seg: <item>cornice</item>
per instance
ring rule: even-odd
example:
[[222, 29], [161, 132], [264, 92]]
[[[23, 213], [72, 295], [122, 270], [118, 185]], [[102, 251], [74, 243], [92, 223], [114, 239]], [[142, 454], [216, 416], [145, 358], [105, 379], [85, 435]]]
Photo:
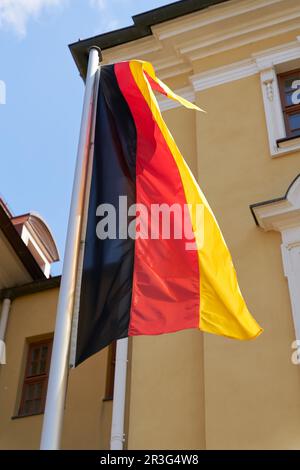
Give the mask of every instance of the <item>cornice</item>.
[[196, 92], [236, 80], [240, 79], [259, 73], [263, 70], [271, 68], [275, 65], [297, 59], [300, 59], [300, 36], [298, 36], [297, 40], [289, 43], [254, 54], [252, 54], [250, 58], [217, 68], [211, 69], [202, 73], [191, 75], [190, 80]]
[[295, 41], [288, 43], [257, 53], [252, 54], [252, 56], [255, 60], [259, 71], [273, 66], [279, 64], [300, 58], [300, 36], [297, 36]]
[[[139, 59], [148, 60], [153, 63], [161, 77], [165, 79], [181, 74], [191, 73], [197, 60], [231, 50], [298, 29], [300, 29], [300, 15], [299, 0], [230, 0], [225, 2], [212, 1], [210, 7], [152, 25], [151, 28], [152, 34], [105, 49], [103, 63], [114, 63], [122, 60]], [[261, 59], [257, 55], [257, 64]], [[102, 36], [97, 36], [95, 39], [103, 38]], [[74, 50], [80, 45], [74, 45]], [[251, 64], [247, 70], [252, 70]], [[293, 55], [297, 56], [296, 50]], [[244, 64], [240, 64], [243, 68]]]
[[251, 205], [250, 208], [258, 225], [265, 231], [276, 230], [274, 231], [284, 232], [288, 230], [300, 227], [300, 175], [299, 175], [291, 184], [285, 196], [281, 198], [276, 199]]
[[256, 74], [258, 71], [255, 61], [251, 59], [240, 61], [232, 64], [217, 68], [209, 70], [209, 71], [193, 75], [189, 78], [192, 84], [195, 91], [199, 91], [203, 90], [246, 77]]
[[161, 41], [172, 38], [199, 28], [218, 23], [227, 19], [231, 19], [237, 16], [247, 13], [275, 4], [279, 3], [283, 0], [249, 0], [244, 2], [237, 1], [233, 1], [227, 4], [222, 4], [216, 5], [212, 8], [198, 13], [194, 13], [173, 21], [156, 25], [152, 27], [152, 33], [157, 39]]
[[242, 19], [238, 25], [227, 24], [220, 28], [216, 31], [214, 30], [207, 34], [200, 29], [196, 37], [186, 42], [183, 40], [174, 40], [174, 46], [180, 55], [184, 56], [190, 60], [194, 61], [207, 56], [217, 54], [225, 49], [229, 50], [267, 38], [293, 30], [300, 27], [300, 9], [298, 4], [297, 6], [263, 16], [259, 19], [255, 18], [248, 21]]

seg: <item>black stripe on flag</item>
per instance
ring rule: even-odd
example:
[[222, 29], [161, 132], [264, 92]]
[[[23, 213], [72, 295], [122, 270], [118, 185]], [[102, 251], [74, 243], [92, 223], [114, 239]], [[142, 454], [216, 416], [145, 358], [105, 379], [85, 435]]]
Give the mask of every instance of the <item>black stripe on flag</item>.
[[[77, 365], [116, 339], [124, 338], [128, 335], [132, 290], [134, 250], [134, 241], [130, 238], [118, 239], [119, 196], [127, 196], [128, 207], [136, 202], [136, 147], [137, 141], [135, 124], [128, 106], [119, 88], [115, 74], [113, 65], [101, 67], [101, 72], [97, 106], [93, 168], [88, 214], [88, 218], [83, 267], [76, 350], [75, 365]], [[117, 238], [101, 240], [96, 236], [96, 226], [100, 219], [96, 215], [96, 210], [99, 204], [111, 204], [116, 208], [117, 218]]]

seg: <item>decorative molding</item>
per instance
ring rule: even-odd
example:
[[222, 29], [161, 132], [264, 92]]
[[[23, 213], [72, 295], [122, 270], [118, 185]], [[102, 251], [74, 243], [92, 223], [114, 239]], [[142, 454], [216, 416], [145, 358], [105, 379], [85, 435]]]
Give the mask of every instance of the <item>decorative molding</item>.
[[275, 79], [271, 78], [263, 81], [264, 86], [265, 84], [266, 90], [266, 94], [269, 101], [273, 101], [274, 97], [274, 90], [273, 88], [274, 80]]
[[[199, 91], [226, 83], [253, 75], [260, 72], [271, 69], [276, 65], [297, 59], [300, 59], [300, 37], [297, 37], [297, 41], [296, 41], [255, 54], [251, 54], [251, 58], [240, 61], [221, 67], [208, 70], [208, 71], [190, 76], [190, 80], [194, 87], [195, 91]], [[274, 80], [274, 75], [269, 79]], [[263, 79], [268, 80], [267, 76]]]
[[219, 28], [219, 32], [213, 31], [212, 33], [204, 35], [200, 33], [193, 39], [179, 45], [174, 45], [175, 49], [183, 56], [187, 57], [190, 61], [194, 61], [204, 57], [219, 53], [224, 50], [234, 49], [243, 45], [249, 44], [265, 38], [273, 37], [277, 35], [300, 28], [300, 11], [299, 6], [287, 9], [284, 13], [282, 11], [263, 16], [260, 20], [256, 19], [246, 22], [241, 20], [237, 26], [230, 25], [225, 28]]
[[[285, 33], [300, 28], [300, 9], [295, 0], [234, 0], [224, 3], [215, 5], [206, 9], [152, 26], [152, 36], [117, 46], [105, 51], [105, 63], [113, 63], [117, 61], [138, 58], [152, 61], [162, 73], [162, 79], [192, 72], [193, 61], [234, 49]], [[285, 60], [289, 60], [293, 57], [297, 58], [299, 43], [296, 42], [296, 49], [289, 51], [289, 59], [284, 51]], [[269, 60], [258, 54], [252, 55], [258, 66], [263, 61]], [[194, 33], [192, 41], [190, 32]]]
[[[237, 16], [257, 10], [275, 4], [279, 3], [283, 0], [253, 0], [249, 1], [245, 1], [242, 3], [233, 2], [230, 4], [222, 5], [216, 5], [207, 11], [200, 11], [199, 14], [190, 14], [185, 18], [181, 18], [180, 21], [177, 20], [160, 25], [155, 25], [152, 29], [153, 34], [159, 41], [171, 38], [202, 27], [217, 23], [224, 20], [233, 18]], [[177, 21], [177, 26], [173, 27]]]
[[288, 62], [300, 58], [300, 36], [297, 36], [296, 41], [288, 43], [257, 53], [252, 54], [252, 58], [255, 59], [258, 69], [261, 70], [272, 67], [272, 66]]
[[259, 226], [265, 231], [275, 230], [281, 233], [282, 239], [281, 251], [282, 255], [284, 274], [288, 281], [294, 326], [297, 340], [300, 340], [300, 291], [299, 287], [300, 271], [300, 174], [291, 185], [284, 197], [276, 200], [263, 203], [256, 204], [251, 207]]
[[257, 205], [253, 205], [252, 209], [254, 213], [258, 224], [264, 231], [268, 231], [272, 230], [276, 231], [283, 232], [298, 226], [298, 224], [300, 228], [300, 204], [299, 207], [294, 205], [287, 199], [283, 198], [283, 199], [264, 203]]
[[196, 92], [217, 86], [226, 83], [244, 78], [258, 73], [257, 65], [253, 59], [248, 59], [231, 64], [217, 68], [209, 70], [209, 71], [193, 75], [189, 78]]
[[277, 156], [281, 150], [278, 147], [277, 140], [285, 137], [286, 133], [278, 85], [276, 72], [273, 66], [261, 71], [260, 75], [265, 114], [268, 134], [270, 152], [272, 156]]
[[[160, 109], [162, 112], [182, 106], [181, 105], [181, 104], [169, 98], [162, 97], [162, 95], [158, 95], [157, 99]], [[195, 93], [192, 87], [187, 87], [176, 90], [176, 94], [180, 95], [181, 96], [191, 102], [195, 102]]]
[[299, 30], [300, 26], [300, 21], [287, 25], [279, 26], [273, 31], [261, 29], [263, 30], [260, 32], [254, 32], [253, 34], [243, 35], [239, 38], [232, 38], [210, 46], [209, 47], [197, 49], [195, 52], [191, 52], [187, 54], [188, 59], [193, 62], [198, 60], [228, 51], [235, 49], [258, 42], [262, 40], [267, 39], [295, 30]]
[[255, 33], [259, 30], [265, 30], [266, 28], [276, 26], [283, 23], [300, 18], [300, 8], [298, 6], [291, 9], [284, 15], [282, 11], [267, 16], [260, 20], [255, 19], [247, 22], [242, 22], [238, 25], [234, 27], [230, 26], [222, 30], [218, 33], [215, 31], [205, 36], [199, 35], [198, 40], [194, 39], [182, 45], [179, 49], [182, 55], [195, 51], [197, 49], [213, 45], [217, 43], [221, 43], [226, 40], [231, 39], [250, 33]]

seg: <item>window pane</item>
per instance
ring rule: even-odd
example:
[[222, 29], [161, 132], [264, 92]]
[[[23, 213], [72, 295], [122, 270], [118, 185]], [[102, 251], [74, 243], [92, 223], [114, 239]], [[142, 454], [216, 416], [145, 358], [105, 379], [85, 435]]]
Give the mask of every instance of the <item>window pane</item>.
[[25, 384], [24, 392], [24, 402], [22, 407], [20, 410], [20, 415], [28, 415], [36, 413], [39, 413], [43, 411], [42, 406], [43, 389], [44, 381], [39, 381], [41, 382]]
[[293, 101], [295, 101], [295, 97], [294, 92], [296, 90], [293, 90], [291, 91], [287, 93], [286, 93], [285, 97], [286, 103], [287, 106], [291, 106], [297, 104]]
[[48, 371], [46, 371], [47, 362], [47, 358], [49, 350], [49, 345], [47, 344], [45, 345], [41, 345], [40, 347], [36, 347], [32, 349], [28, 373], [28, 377], [44, 374]]
[[29, 376], [32, 376], [37, 374], [38, 370], [38, 363], [36, 362], [32, 362], [29, 370]]
[[35, 390], [34, 397], [40, 399], [42, 394], [42, 383], [40, 382], [36, 384], [35, 385]]
[[34, 391], [35, 387], [34, 384], [30, 384], [26, 386], [26, 396], [25, 394], [26, 399], [31, 400], [34, 396]]
[[40, 350], [39, 348], [34, 348], [32, 354], [32, 358], [34, 361], [38, 360], [39, 356]]
[[31, 412], [31, 407], [32, 401], [30, 400], [26, 401], [24, 404], [24, 408], [21, 414], [30, 414]]
[[297, 104], [295, 101], [296, 98], [299, 98], [299, 93], [295, 93], [295, 91], [299, 90], [299, 83], [295, 82], [300, 80], [300, 71], [298, 71], [294, 73], [285, 78], [283, 83], [284, 83], [283, 89], [285, 98], [285, 106], [289, 106]]
[[41, 400], [39, 399], [35, 399], [33, 405], [33, 413], [39, 413], [41, 410]]
[[44, 345], [41, 350], [41, 356], [39, 368], [39, 374], [43, 374], [46, 372], [46, 368], [48, 351], [49, 348], [48, 345]]
[[291, 132], [295, 133], [296, 131], [300, 131], [300, 112], [298, 113], [288, 115], [288, 119]]
[[44, 374], [46, 370], [46, 362], [47, 361], [43, 360], [40, 362], [39, 373], [40, 374]]
[[48, 345], [46, 345], [42, 347], [41, 355], [41, 359], [45, 359], [47, 358], [48, 350]]
[[30, 360], [30, 363], [28, 372], [28, 376], [32, 376], [37, 374], [38, 372], [38, 363], [40, 355], [40, 348], [38, 347], [36, 347], [32, 349]]

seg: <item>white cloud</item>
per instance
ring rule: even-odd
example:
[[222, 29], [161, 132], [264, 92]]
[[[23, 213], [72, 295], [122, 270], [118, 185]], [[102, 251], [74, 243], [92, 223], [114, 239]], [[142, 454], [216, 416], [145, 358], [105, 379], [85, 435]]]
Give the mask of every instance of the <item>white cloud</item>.
[[[116, 11], [118, 11], [118, 5], [121, 0], [89, 0], [90, 6], [100, 11], [99, 20], [99, 24], [97, 28], [94, 33], [94, 35], [106, 32], [111, 31], [120, 27], [120, 20], [116, 15]], [[127, 3], [133, 0], [122, 0], [122, 4]]]
[[102, 11], [106, 10], [107, 6], [107, 0], [90, 0], [90, 2], [91, 6], [96, 7], [100, 9]]
[[7, 28], [12, 29], [21, 36], [24, 36], [26, 33], [26, 28], [28, 20], [32, 17], [37, 18], [42, 11], [43, 10], [48, 7], [57, 6], [61, 4], [66, 0], [0, 0], [0, 28]]

